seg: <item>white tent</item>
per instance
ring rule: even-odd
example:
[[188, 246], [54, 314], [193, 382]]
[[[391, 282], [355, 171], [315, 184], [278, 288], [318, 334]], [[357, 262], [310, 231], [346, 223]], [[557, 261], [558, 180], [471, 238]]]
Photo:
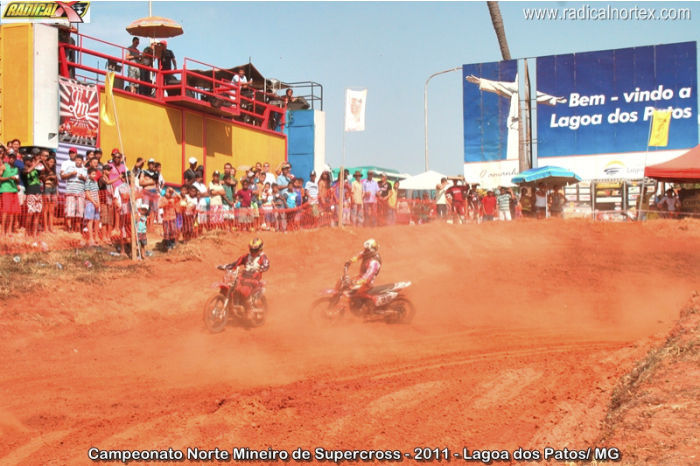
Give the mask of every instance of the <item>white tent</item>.
[[412, 190], [436, 190], [436, 185], [440, 184], [442, 178], [447, 178], [447, 176], [437, 172], [430, 170], [429, 171], [413, 176], [407, 178], [401, 181], [399, 189]]

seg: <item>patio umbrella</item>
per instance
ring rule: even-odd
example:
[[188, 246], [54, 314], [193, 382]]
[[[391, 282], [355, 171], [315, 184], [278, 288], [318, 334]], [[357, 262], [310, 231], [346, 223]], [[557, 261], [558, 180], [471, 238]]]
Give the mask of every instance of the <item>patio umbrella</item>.
[[515, 184], [528, 184], [538, 182], [542, 182], [550, 186], [555, 186], [566, 185], [582, 181], [580, 177], [571, 171], [560, 167], [552, 166], [545, 166], [543, 167], [535, 168], [521, 172], [510, 180]]
[[[547, 187], [554, 186], [561, 186], [579, 182], [581, 178], [571, 171], [560, 167], [552, 166], [545, 166], [524, 171], [510, 180], [515, 184], [525, 184], [544, 183]], [[547, 203], [545, 212], [547, 217], [549, 214], [549, 207]]]
[[147, 17], [138, 19], [132, 22], [126, 29], [131, 35], [152, 38], [168, 38], [177, 36], [183, 34], [182, 26], [175, 21], [167, 18], [155, 16], [149, 16]]

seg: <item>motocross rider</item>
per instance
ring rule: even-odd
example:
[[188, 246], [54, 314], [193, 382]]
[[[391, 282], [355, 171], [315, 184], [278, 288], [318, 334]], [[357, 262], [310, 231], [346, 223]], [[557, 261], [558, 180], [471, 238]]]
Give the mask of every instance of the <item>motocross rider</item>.
[[[262, 252], [263, 246], [263, 241], [256, 237], [249, 242], [249, 254], [245, 254], [240, 257], [234, 262], [225, 266], [227, 268], [244, 267], [243, 273], [238, 285], [237, 292], [248, 301], [253, 291], [261, 285], [262, 274], [269, 269], [269, 261], [265, 253]], [[247, 305], [249, 313], [251, 306]]]
[[373, 283], [381, 268], [381, 259], [378, 252], [379, 246], [375, 239], [370, 238], [364, 242], [364, 249], [345, 263], [346, 267], [355, 262], [361, 260], [360, 270], [360, 274], [353, 282], [352, 289], [360, 296], [366, 295], [367, 291], [372, 287]]

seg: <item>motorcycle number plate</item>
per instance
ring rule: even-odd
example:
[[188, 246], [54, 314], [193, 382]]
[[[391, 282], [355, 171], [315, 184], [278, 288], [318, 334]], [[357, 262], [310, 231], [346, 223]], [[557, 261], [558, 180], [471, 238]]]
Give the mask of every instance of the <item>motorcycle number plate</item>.
[[398, 293], [391, 292], [378, 296], [375, 300], [375, 304], [377, 307], [385, 305], [389, 303], [395, 299], [398, 294]]

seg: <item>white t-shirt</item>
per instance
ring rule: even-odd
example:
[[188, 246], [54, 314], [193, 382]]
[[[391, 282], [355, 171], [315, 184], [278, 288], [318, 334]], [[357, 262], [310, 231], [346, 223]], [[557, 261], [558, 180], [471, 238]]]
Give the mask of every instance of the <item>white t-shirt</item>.
[[[201, 194], [207, 194], [208, 192], [207, 187], [202, 183], [198, 182], [194, 182], [193, 185]], [[207, 201], [208, 197], [207, 195], [207, 197], [203, 197], [199, 198], [198, 207], [201, 209], [206, 209], [208, 205]]]

